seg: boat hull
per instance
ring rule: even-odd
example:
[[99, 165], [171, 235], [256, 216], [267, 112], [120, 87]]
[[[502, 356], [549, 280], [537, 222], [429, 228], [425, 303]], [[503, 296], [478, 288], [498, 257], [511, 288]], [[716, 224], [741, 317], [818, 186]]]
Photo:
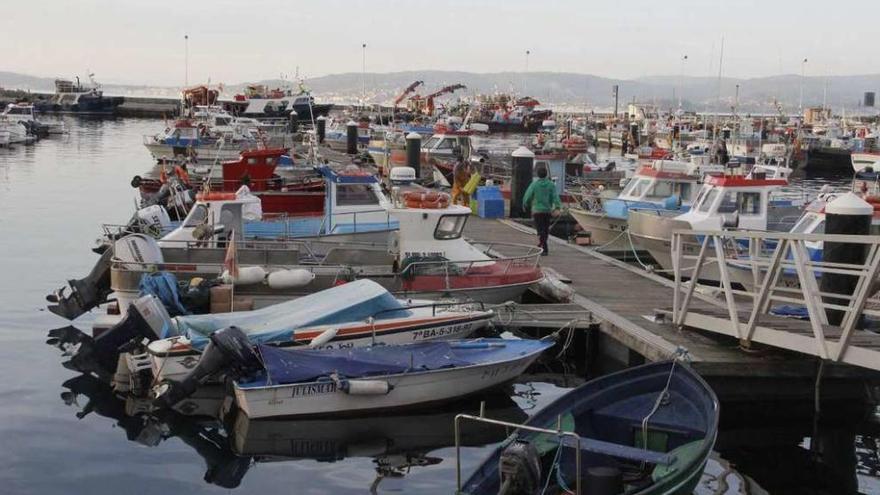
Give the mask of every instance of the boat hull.
[[591, 245], [602, 252], [611, 253], [618, 253], [631, 252], [633, 247], [627, 234], [628, 220], [612, 217], [600, 212], [594, 212], [578, 209], [571, 209], [568, 211], [584, 231], [590, 233]]
[[846, 149], [830, 148], [816, 148], [808, 151], [807, 154], [806, 162], [803, 168], [805, 172], [816, 174], [845, 175], [851, 175], [853, 171], [851, 156], [851, 151]]
[[539, 352], [506, 361], [433, 371], [371, 377], [374, 381], [386, 381], [394, 387], [385, 395], [353, 395], [340, 390], [334, 382], [317, 382], [249, 388], [242, 388], [237, 382], [234, 386], [235, 403], [248, 418], [275, 417], [306, 417], [320, 415], [348, 414], [372, 411], [418, 407], [464, 397], [488, 390], [513, 380], [523, 373], [539, 356]]
[[[339, 337], [316, 348], [325, 349], [337, 349], [368, 346], [375, 343], [388, 344], [406, 344], [431, 340], [449, 340], [466, 338], [474, 332], [486, 327], [493, 316], [489, 311], [472, 316], [461, 316], [426, 318], [416, 321], [378, 322], [374, 325], [352, 325], [339, 328]], [[201, 354], [196, 351], [172, 354], [150, 353], [154, 375], [160, 380], [168, 379], [179, 380], [185, 377], [199, 361]], [[303, 344], [324, 330], [303, 329], [302, 336]]]

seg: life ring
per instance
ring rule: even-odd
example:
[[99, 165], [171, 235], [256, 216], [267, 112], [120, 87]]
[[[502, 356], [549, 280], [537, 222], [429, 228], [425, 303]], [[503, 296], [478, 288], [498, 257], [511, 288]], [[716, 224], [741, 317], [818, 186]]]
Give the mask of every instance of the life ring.
[[203, 193], [198, 193], [196, 197], [197, 201], [221, 201], [232, 200], [236, 199], [235, 193], [223, 192], [210, 192], [206, 193], [202, 192]]
[[425, 192], [421, 193], [412, 191], [404, 194], [404, 202], [407, 208], [430, 209], [440, 209], [449, 207], [450, 198], [448, 194], [436, 192]]

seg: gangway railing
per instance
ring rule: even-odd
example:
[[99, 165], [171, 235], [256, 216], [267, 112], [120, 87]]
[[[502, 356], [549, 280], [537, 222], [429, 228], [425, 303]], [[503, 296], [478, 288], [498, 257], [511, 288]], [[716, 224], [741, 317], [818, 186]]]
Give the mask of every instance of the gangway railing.
[[[865, 317], [880, 317], [880, 299], [876, 295], [880, 261], [880, 236], [806, 234], [753, 231], [678, 231], [673, 232], [671, 248], [675, 286], [672, 315], [673, 324], [736, 337], [745, 348], [757, 343], [817, 356], [826, 360], [880, 370], [880, 334], [862, 329]], [[865, 254], [863, 263], [821, 261], [821, 249], [829, 243], [846, 243], [853, 249], [863, 249]], [[694, 295], [699, 286], [701, 292], [720, 292], [724, 302], [724, 311], [694, 306]], [[820, 284], [823, 276], [849, 276], [853, 293], [829, 292], [829, 284]], [[775, 303], [794, 306], [804, 315], [799, 319], [785, 318], [773, 313]], [[837, 324], [829, 323], [829, 310], [842, 316]]]

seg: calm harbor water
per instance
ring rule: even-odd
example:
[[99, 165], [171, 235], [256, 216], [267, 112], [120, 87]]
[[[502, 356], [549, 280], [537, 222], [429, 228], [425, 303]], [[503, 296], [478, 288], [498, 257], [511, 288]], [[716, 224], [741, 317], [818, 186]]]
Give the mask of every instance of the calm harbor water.
[[[162, 128], [160, 120], [86, 120], [67, 118], [70, 134], [28, 146], [0, 150], [0, 373], [5, 378], [0, 385], [0, 494], [216, 493], [238, 484], [235, 493], [367, 493], [454, 493], [455, 463], [451, 423], [456, 412], [475, 412], [475, 403], [462, 404], [418, 416], [385, 417], [362, 421], [276, 423], [242, 438], [227, 434], [214, 423], [169, 416], [148, 424], [125, 415], [125, 405], [100, 384], [62, 367], [58, 350], [44, 343], [47, 330], [68, 324], [45, 310], [44, 296], [70, 278], [84, 276], [96, 260], [89, 249], [100, 234], [100, 224], [125, 222], [133, 210], [136, 191], [128, 186], [131, 177], [148, 169], [152, 162], [141, 144], [143, 135]], [[753, 424], [741, 418], [722, 429], [717, 447], [722, 457], [711, 462], [698, 493], [766, 493], [811, 493], [880, 493], [879, 427], [873, 423], [823, 425], [818, 436], [809, 420]], [[491, 401], [489, 413], [518, 421], [579, 382], [575, 377], [547, 373], [542, 367], [540, 378], [514, 386], [506, 396]], [[481, 430], [466, 434], [463, 463], [465, 473], [479, 462], [499, 436]], [[825, 181], [806, 181], [793, 188], [814, 191]], [[821, 438], [824, 455], [811, 453], [813, 437]], [[268, 454], [259, 458], [237, 457], [231, 450]], [[75, 323], [85, 331], [91, 326], [88, 314]], [[299, 460], [281, 460], [277, 454]]]

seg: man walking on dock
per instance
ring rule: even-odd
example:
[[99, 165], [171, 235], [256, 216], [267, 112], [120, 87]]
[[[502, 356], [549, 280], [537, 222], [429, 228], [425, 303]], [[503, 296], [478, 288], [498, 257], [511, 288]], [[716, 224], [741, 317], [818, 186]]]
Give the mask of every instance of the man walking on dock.
[[542, 166], [537, 168], [538, 179], [532, 182], [526, 190], [523, 200], [523, 208], [531, 210], [538, 236], [539, 242], [538, 246], [543, 249], [543, 255], [549, 255], [548, 240], [551, 216], [560, 210], [562, 205], [555, 185], [548, 177], [547, 167]]

